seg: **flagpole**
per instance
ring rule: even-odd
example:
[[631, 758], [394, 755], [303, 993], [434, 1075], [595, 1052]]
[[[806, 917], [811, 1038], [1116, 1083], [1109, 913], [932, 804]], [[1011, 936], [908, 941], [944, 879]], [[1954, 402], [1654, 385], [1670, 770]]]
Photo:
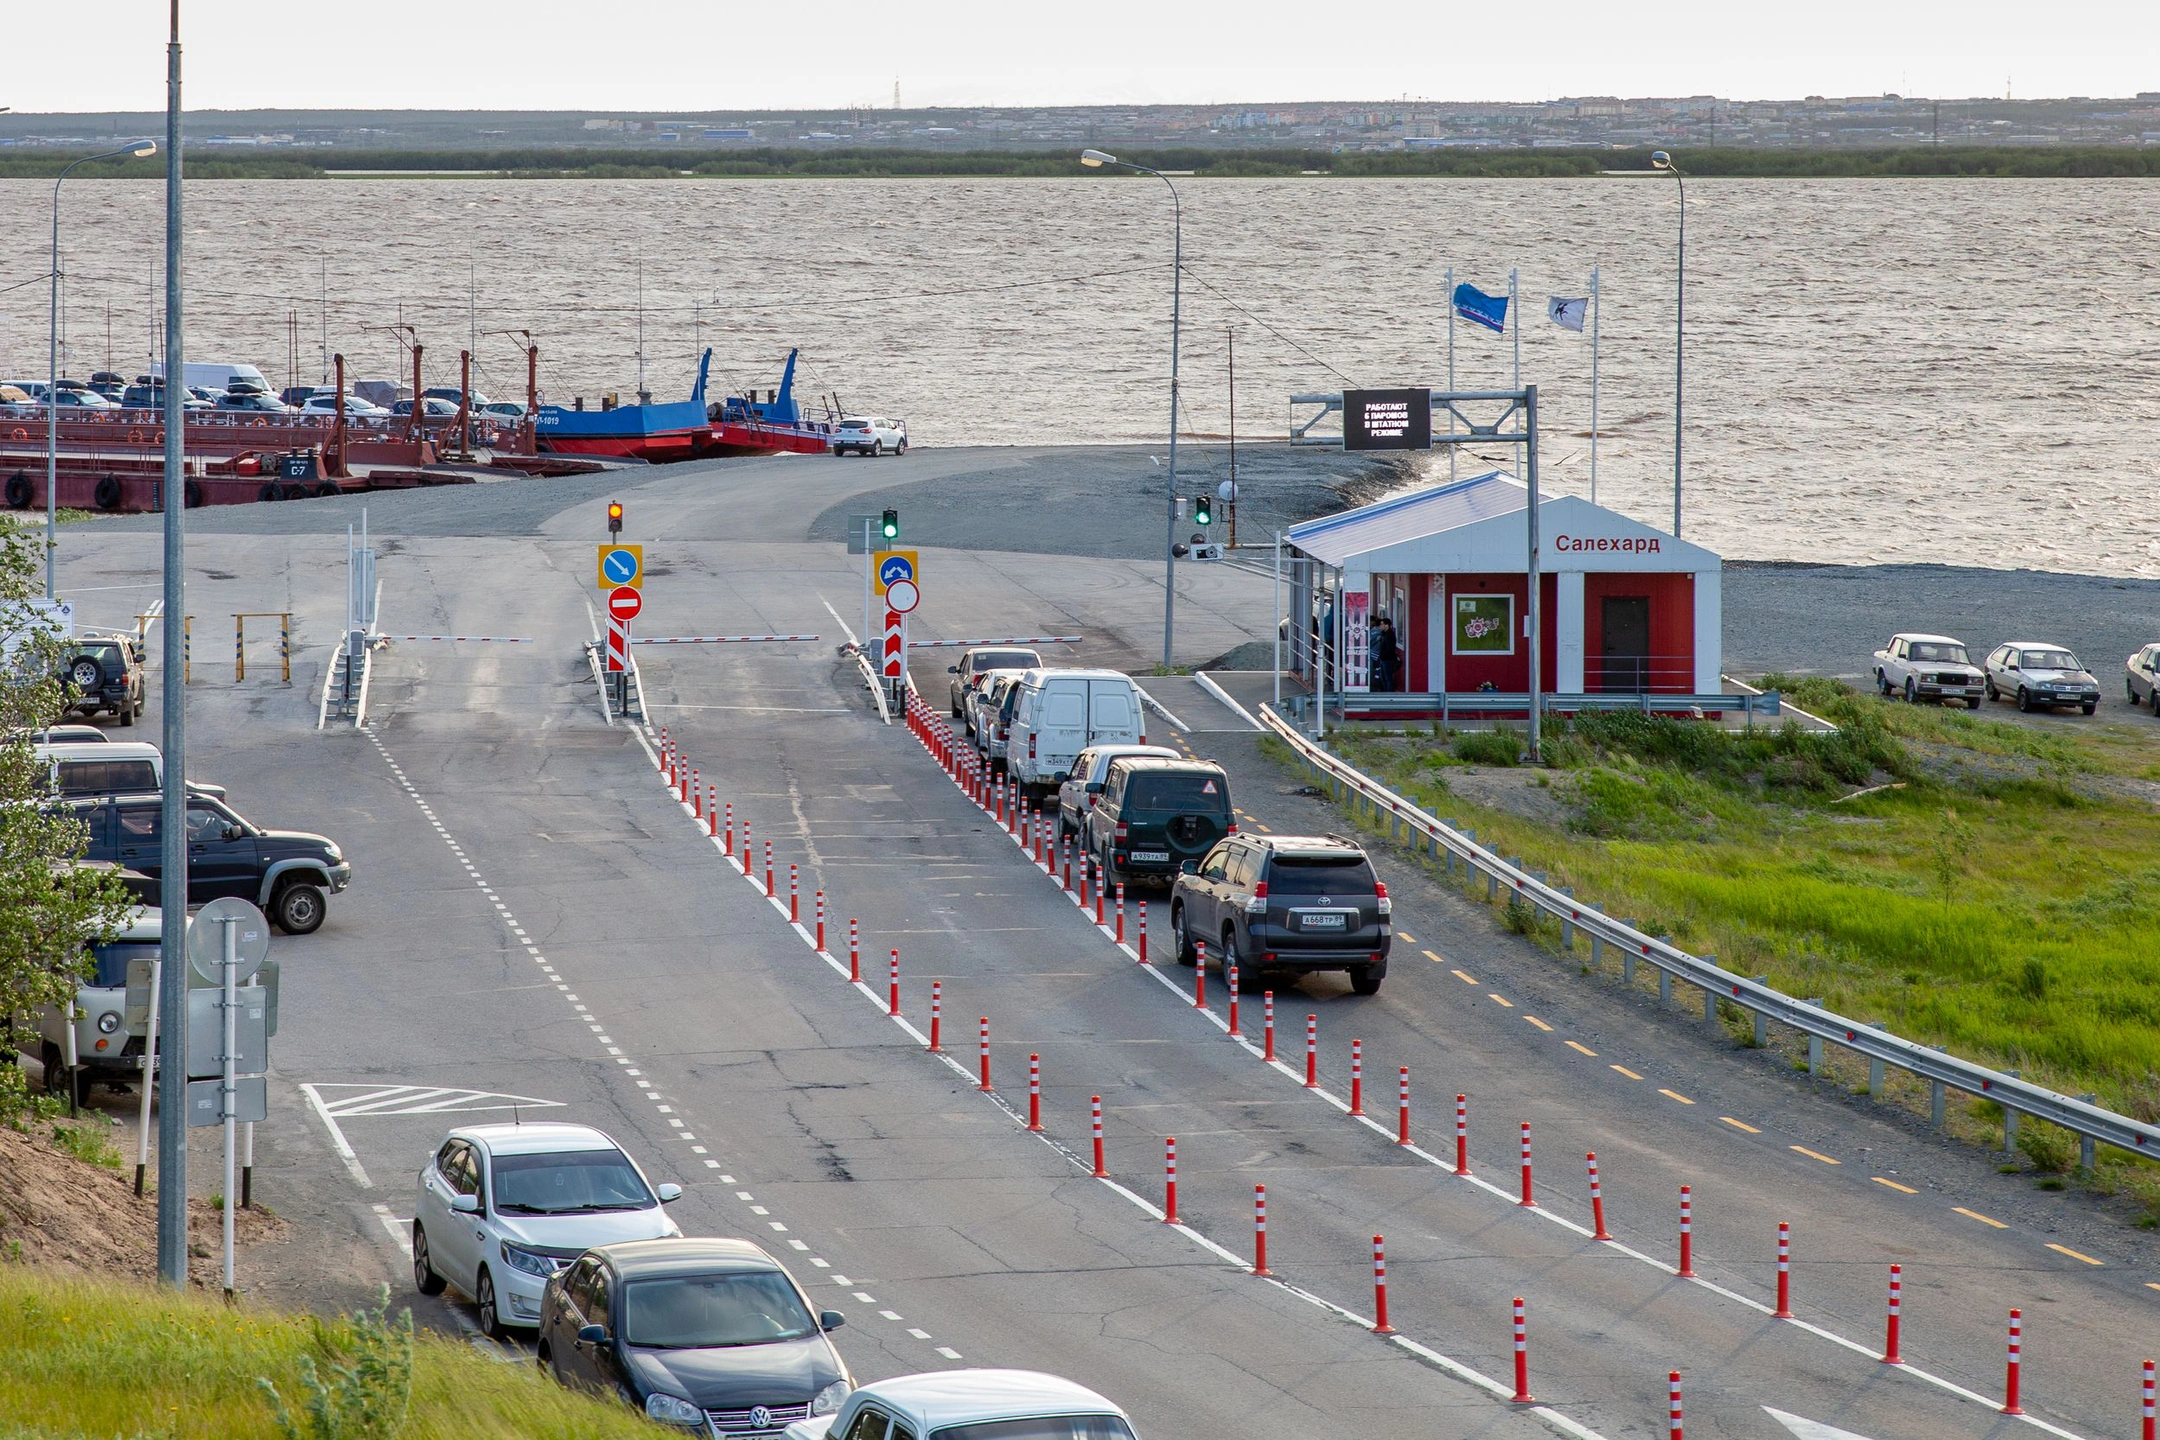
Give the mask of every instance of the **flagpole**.
[[[1447, 378], [1448, 390], [1452, 394], [1456, 387], [1455, 362], [1455, 309], [1453, 271], [1450, 265], [1446, 270], [1447, 308]], [[1456, 447], [1450, 443], [1448, 450], [1451, 484], [1456, 478]], [[1449, 409], [1449, 431], [1452, 436], [1455, 430], [1455, 414], [1451, 403]]]
[[1599, 397], [1599, 327], [1601, 305], [1599, 268], [1594, 265], [1591, 290], [1592, 332], [1592, 362], [1590, 499], [1593, 505], [1597, 504]]
[[1511, 268], [1509, 298], [1509, 308], [1513, 323], [1514, 359], [1514, 389], [1521, 390], [1518, 273], [1516, 269]]

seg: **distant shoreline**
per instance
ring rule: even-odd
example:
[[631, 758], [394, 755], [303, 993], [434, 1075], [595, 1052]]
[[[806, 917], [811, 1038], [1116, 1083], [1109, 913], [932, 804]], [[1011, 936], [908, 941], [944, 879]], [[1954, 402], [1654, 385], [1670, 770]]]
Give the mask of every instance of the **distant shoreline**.
[[[1117, 172], [1082, 170], [1075, 151], [925, 151], [859, 147], [706, 147], [670, 154], [644, 148], [427, 149], [258, 152], [196, 143], [186, 153], [190, 179], [457, 178], [490, 179], [948, 179], [1116, 177]], [[1942, 146], [1875, 148], [1745, 148], [1674, 149], [1681, 170], [1693, 178], [2160, 178], [2160, 146]], [[1184, 178], [1591, 178], [1654, 174], [1647, 149], [1496, 149], [1453, 147], [1411, 151], [1214, 150], [1123, 146], [1123, 158]], [[51, 178], [83, 152], [0, 153], [0, 178]], [[88, 164], [77, 177], [160, 179], [165, 161], [154, 158]]]

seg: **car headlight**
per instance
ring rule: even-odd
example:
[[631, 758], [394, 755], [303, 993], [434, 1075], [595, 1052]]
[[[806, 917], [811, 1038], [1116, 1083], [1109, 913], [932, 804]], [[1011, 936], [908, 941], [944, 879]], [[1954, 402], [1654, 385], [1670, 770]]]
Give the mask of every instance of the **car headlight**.
[[809, 1416], [821, 1416], [836, 1413], [851, 1390], [850, 1382], [843, 1378], [835, 1381], [822, 1389], [810, 1402]]
[[121, 1017], [117, 1012], [108, 1011], [103, 1013], [98, 1018], [96, 1024], [97, 1031], [102, 1034], [111, 1034], [120, 1027]]
[[543, 1278], [551, 1278], [555, 1272], [556, 1263], [551, 1257], [506, 1241], [501, 1246], [504, 1260], [515, 1269]]
[[704, 1428], [708, 1422], [704, 1412], [686, 1399], [662, 1393], [654, 1393], [646, 1399], [645, 1410], [649, 1417], [664, 1423], [687, 1427]]

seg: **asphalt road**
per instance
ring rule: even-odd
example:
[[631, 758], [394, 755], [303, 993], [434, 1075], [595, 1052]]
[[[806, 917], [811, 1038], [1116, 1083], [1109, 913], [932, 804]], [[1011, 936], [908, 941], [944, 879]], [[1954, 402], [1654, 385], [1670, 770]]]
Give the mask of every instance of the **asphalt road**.
[[[1153, 1436], [1238, 1430], [1258, 1435], [1649, 1434], [1662, 1423], [1667, 1369], [1684, 1371], [1690, 1422], [1744, 1435], [1784, 1435], [1765, 1405], [1878, 1438], [2019, 1430], [1917, 1372], [1996, 1395], [2007, 1307], [2026, 1309], [2027, 1408], [2079, 1436], [2126, 1433], [2160, 1279], [2149, 1241], [2077, 1195], [2036, 1193], [1977, 1152], [1785, 1072], [1654, 1002], [1521, 943], [1407, 857], [1382, 856], [1403, 933], [1385, 990], [1361, 1001], [1331, 976], [1277, 994], [1286, 1053], [1307, 1012], [1319, 1016], [1324, 1089], [1345, 1093], [1350, 1038], [1365, 1042], [1368, 1107], [1384, 1125], [1397, 1066], [1411, 1069], [1415, 1139], [1445, 1160], [1451, 1096], [1469, 1094], [1474, 1184], [1393, 1143], [1242, 1047], [1188, 999], [1189, 970], [1135, 965], [963, 798], [901, 727], [881, 727], [833, 646], [860, 617], [860, 562], [808, 537], [814, 518], [892, 481], [980, 473], [979, 459], [927, 451], [884, 465], [776, 462], [639, 475], [637, 486], [472, 487], [395, 497], [370, 515], [383, 546], [385, 630], [534, 636], [533, 646], [397, 644], [378, 656], [368, 733], [313, 731], [315, 691], [342, 609], [343, 502], [257, 508], [294, 528], [206, 532], [190, 550], [198, 654], [190, 764], [257, 821], [335, 835], [357, 876], [317, 936], [278, 942], [286, 988], [257, 1192], [296, 1222], [296, 1241], [247, 1261], [255, 1294], [325, 1307], [357, 1302], [379, 1277], [446, 1327], [470, 1312], [412, 1296], [402, 1255], [415, 1171], [446, 1125], [514, 1103], [603, 1126], [688, 1193], [674, 1212], [688, 1231], [756, 1235], [850, 1316], [838, 1342], [861, 1379], [948, 1364], [1020, 1364], [1064, 1372], [1120, 1398]], [[868, 970], [899, 948], [906, 1023], [923, 1027], [931, 982], [943, 986], [946, 1044], [966, 1067], [976, 1017], [991, 1016], [996, 1095], [987, 1097], [835, 972], [662, 792], [644, 739], [602, 722], [580, 647], [592, 633], [591, 547], [607, 495], [624, 495], [653, 573], [641, 633], [820, 633], [818, 645], [643, 650], [649, 710], [785, 869], [830, 897], [829, 950], [857, 916]], [[919, 634], [1077, 633], [1076, 657], [1135, 665], [1160, 644], [1161, 575], [1146, 561], [1031, 555], [1017, 515], [1005, 550], [929, 551]], [[1284, 833], [1341, 825], [1184, 681], [1158, 693], [1229, 768], [1246, 821]], [[129, 612], [154, 579], [154, 536], [71, 529], [62, 578], [95, 620]], [[1266, 634], [1266, 578], [1184, 567], [1179, 650], [1205, 656]], [[296, 611], [295, 685], [230, 680], [222, 617], [242, 608]], [[1529, 1304], [1532, 1387], [1558, 1418], [1521, 1412], [1454, 1367], [1507, 1379], [1509, 1299]], [[1822, 1334], [1765, 1317], [1776, 1222], [1794, 1224], [1796, 1311]], [[1889, 1263], [1905, 1265], [1905, 1369], [1877, 1362]], [[1276, 1286], [1246, 1274], [1253, 1184], [1268, 1185]], [[1697, 1284], [1668, 1274], [1679, 1184], [1694, 1186]], [[1370, 1336], [1372, 1236], [1386, 1236], [1396, 1342]], [[1596, 1150], [1617, 1249], [1585, 1238], [1582, 1161]], [[1111, 1185], [1081, 1167], [1089, 1096], [1103, 1097]], [[1511, 1203], [1518, 1123], [1535, 1135], [1538, 1209]], [[1184, 1229], [1160, 1221], [1163, 1138], [1175, 1135]], [[1022, 1127], [1027, 1055], [1042, 1057], [1045, 1137]], [[191, 1189], [216, 1188], [201, 1134]], [[487, 493], [515, 510], [489, 533]]]

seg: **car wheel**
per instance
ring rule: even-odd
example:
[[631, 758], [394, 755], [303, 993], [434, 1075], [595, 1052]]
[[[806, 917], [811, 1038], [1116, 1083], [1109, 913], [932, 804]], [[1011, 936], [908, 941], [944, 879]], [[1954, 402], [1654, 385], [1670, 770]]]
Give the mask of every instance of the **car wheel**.
[[491, 1339], [500, 1339], [505, 1337], [497, 1303], [495, 1289], [491, 1274], [486, 1268], [482, 1268], [477, 1279], [475, 1298], [478, 1312], [478, 1323], [482, 1334]]
[[1876, 683], [1878, 694], [1887, 697], [1893, 692], [1885, 674], [1879, 667], [1875, 674]]
[[1913, 679], [1909, 677], [1904, 681], [1903, 692], [1906, 703], [1911, 704], [1917, 703], [1917, 689]]
[[1179, 964], [1190, 967], [1197, 963], [1197, 948], [1185, 922], [1185, 914], [1182, 904], [1173, 905], [1172, 920], [1172, 931], [1175, 955]]
[[100, 688], [103, 682], [103, 671], [100, 663], [94, 656], [78, 656], [71, 664], [69, 670], [69, 679], [82, 694], [91, 694]]
[[2149, 706], [2155, 716], [2160, 718], [2160, 684], [2156, 684], [2148, 696]]
[[272, 900], [271, 918], [285, 932], [292, 935], [304, 935], [312, 933], [322, 925], [326, 912], [325, 898], [320, 888], [303, 882], [293, 882], [280, 889]]
[[2033, 709], [2029, 693], [2024, 686], [2020, 686], [2016, 696], [2017, 709], [2021, 712], [2028, 713]]
[[1983, 688], [1986, 699], [1992, 703], [2000, 698], [1991, 677], [1984, 680]]
[[1981, 700], [1977, 697], [1969, 697], [1966, 702], [1968, 710], [1976, 710], [1980, 708]]
[[883, 443], [881, 439], [874, 442], [867, 452], [871, 458], [882, 458], [885, 452]]
[[43, 1047], [41, 1053], [45, 1071], [45, 1087], [48, 1094], [68, 1098], [78, 1108], [87, 1102], [92, 1087], [89, 1072], [79, 1068], [73, 1075], [73, 1094], [69, 1096], [68, 1073], [65, 1067], [64, 1057], [59, 1047], [48, 1042]]
[[1354, 993], [1361, 996], [1370, 996], [1378, 993], [1387, 972], [1387, 963], [1383, 961], [1352, 969], [1350, 979]]
[[2097, 702], [2087, 702], [2081, 706], [2081, 713], [2088, 716], [2095, 714], [2097, 709]]
[[2127, 702], [2135, 707], [2139, 702], [2134, 683], [2126, 679], [2125, 686]]
[[1247, 988], [1245, 982], [1251, 978], [1253, 972], [1245, 964], [1238, 948], [1235, 926], [1227, 923], [1223, 928], [1221, 936], [1221, 948], [1219, 953], [1223, 974], [1227, 980], [1230, 966], [1237, 964], [1240, 970], [1240, 989]]
[[429, 1245], [424, 1229], [416, 1222], [414, 1226], [412, 1241], [412, 1262], [415, 1287], [422, 1295], [433, 1296], [442, 1294], [447, 1287], [447, 1282], [432, 1266]]
[[550, 1347], [543, 1341], [536, 1346], [535, 1362], [541, 1376], [545, 1379], [554, 1379], [554, 1374]]
[[135, 723], [138, 712], [138, 706], [132, 703], [124, 704], [118, 711], [119, 724], [123, 727], [132, 727]]

